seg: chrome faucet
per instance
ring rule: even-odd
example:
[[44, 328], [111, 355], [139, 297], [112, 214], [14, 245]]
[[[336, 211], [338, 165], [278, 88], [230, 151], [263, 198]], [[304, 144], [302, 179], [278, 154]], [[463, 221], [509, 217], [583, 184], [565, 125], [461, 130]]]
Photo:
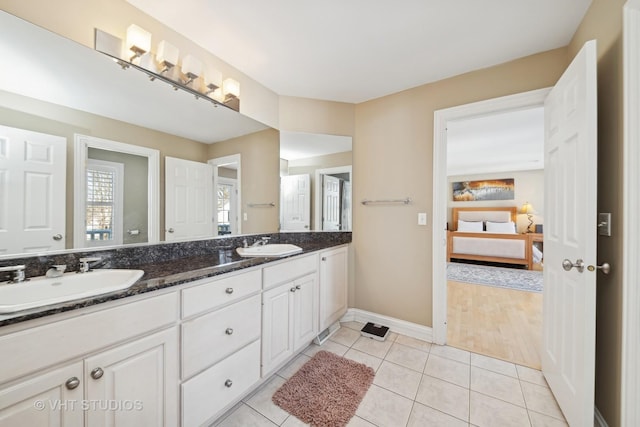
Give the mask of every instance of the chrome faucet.
[[101, 261], [101, 257], [84, 257], [79, 259], [79, 263], [80, 263], [77, 273], [86, 273], [90, 271], [91, 271], [90, 263], [94, 262], [98, 262]]
[[261, 237], [260, 240], [256, 240], [251, 246], [251, 247], [262, 246], [266, 245], [269, 243], [270, 237], [268, 237], [264, 236], [266, 237]]
[[19, 283], [25, 281], [25, 265], [16, 265], [13, 266], [0, 267], [0, 272], [6, 272], [11, 273], [11, 278], [8, 283]]
[[48, 278], [54, 278], [61, 277], [64, 273], [67, 267], [66, 265], [52, 265], [47, 271], [45, 275]]

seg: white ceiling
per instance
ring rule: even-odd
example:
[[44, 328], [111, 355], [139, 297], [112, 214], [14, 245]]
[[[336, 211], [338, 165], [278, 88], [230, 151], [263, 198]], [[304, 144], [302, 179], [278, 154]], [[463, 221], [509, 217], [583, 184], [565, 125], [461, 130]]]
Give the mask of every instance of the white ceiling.
[[204, 0], [127, 0], [133, 5], [184, 35], [278, 94], [283, 95], [357, 103], [474, 70], [488, 67], [521, 57], [567, 45], [588, 8], [592, 0], [538, 0], [532, 1], [496, 0], [406, 0], [395, 2], [376, 0], [326, 0], [319, 2], [292, 0], [248, 0], [238, 1]]
[[319, 156], [343, 152], [352, 151], [352, 138], [347, 136], [341, 136], [322, 134], [315, 134], [295, 132], [280, 131], [280, 157], [287, 160], [294, 160]]
[[491, 115], [447, 123], [447, 172], [448, 176], [540, 169], [544, 168], [544, 111], [543, 107], [534, 108]]

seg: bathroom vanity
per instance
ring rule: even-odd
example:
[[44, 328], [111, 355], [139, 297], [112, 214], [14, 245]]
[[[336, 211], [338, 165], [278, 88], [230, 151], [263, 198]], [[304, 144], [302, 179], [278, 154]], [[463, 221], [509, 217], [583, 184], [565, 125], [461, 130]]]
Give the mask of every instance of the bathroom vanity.
[[147, 274], [153, 268], [141, 266], [146, 275], [128, 290], [98, 297], [0, 318], [0, 425], [47, 425], [55, 419], [65, 426], [134, 425], [157, 426], [190, 426], [209, 425], [301, 351], [324, 329], [339, 319], [347, 311], [347, 278], [349, 234], [347, 239], [295, 243], [303, 248], [302, 253], [283, 258], [253, 258], [220, 263], [203, 268], [201, 256], [161, 261], [158, 272]]

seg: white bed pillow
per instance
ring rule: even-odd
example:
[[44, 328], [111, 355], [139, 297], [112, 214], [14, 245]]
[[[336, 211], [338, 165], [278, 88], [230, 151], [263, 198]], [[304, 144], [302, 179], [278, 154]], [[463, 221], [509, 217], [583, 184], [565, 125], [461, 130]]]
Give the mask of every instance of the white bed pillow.
[[486, 231], [489, 233], [494, 233], [515, 234], [516, 232], [515, 224], [513, 221], [505, 222], [496, 222], [486, 221]]
[[481, 221], [475, 221], [471, 222], [471, 221], [458, 220], [457, 231], [460, 232], [483, 232], [483, 222]]

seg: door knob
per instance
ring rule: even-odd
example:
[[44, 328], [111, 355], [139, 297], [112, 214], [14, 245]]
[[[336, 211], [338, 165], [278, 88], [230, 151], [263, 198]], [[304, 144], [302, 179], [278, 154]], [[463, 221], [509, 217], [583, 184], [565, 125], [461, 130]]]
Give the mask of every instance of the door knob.
[[603, 273], [604, 274], [609, 274], [611, 270], [611, 268], [610, 264], [605, 262], [600, 266], [596, 266], [590, 265], [587, 267], [588, 271], [592, 272], [596, 270], [597, 269], [601, 270]]
[[172, 228], [168, 228], [170, 229], [166, 230], [168, 233], [174, 233], [174, 229]]
[[567, 259], [563, 259], [562, 266], [565, 271], [569, 271], [573, 268], [576, 268], [577, 271], [581, 273], [583, 272], [585, 267], [583, 259], [579, 259], [574, 263]]
[[52, 237], [54, 241], [55, 240], [58, 241], [62, 240], [63, 236], [60, 234], [56, 234]]
[[234, 331], [232, 328], [227, 328], [225, 331], [226, 334], [228, 335], [232, 335]]

